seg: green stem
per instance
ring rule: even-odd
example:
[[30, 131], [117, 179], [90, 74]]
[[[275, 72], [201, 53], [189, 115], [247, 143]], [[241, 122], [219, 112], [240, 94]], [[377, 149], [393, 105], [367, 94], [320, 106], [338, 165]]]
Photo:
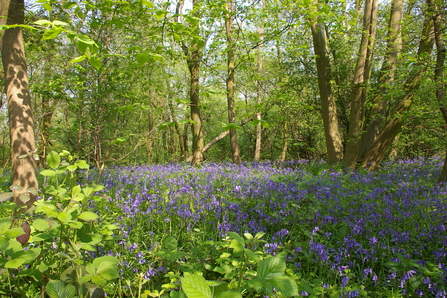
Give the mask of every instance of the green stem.
[[240, 293], [242, 283], [243, 275], [245, 271], [246, 262], [247, 258], [246, 257], [245, 252], [244, 250], [241, 259], [242, 262], [241, 263], [239, 278], [238, 283], [238, 290]]

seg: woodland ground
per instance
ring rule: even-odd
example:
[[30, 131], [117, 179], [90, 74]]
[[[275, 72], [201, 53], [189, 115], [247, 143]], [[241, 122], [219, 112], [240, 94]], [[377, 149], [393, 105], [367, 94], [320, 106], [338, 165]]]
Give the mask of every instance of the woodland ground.
[[[104, 186], [96, 198], [103, 198], [88, 201], [88, 208], [98, 214], [102, 227], [108, 225], [110, 232], [98, 242], [90, 241], [81, 250], [83, 262], [107, 255], [117, 258], [120, 277], [103, 283], [103, 288], [111, 297], [183, 297], [182, 287], [189, 297], [219, 297], [215, 295], [195, 296], [186, 290], [186, 273], [200, 273], [207, 281], [218, 281], [211, 289], [225, 288], [246, 297], [280, 297], [296, 295], [314, 297], [446, 297], [447, 269], [447, 186], [436, 182], [443, 163], [435, 158], [387, 162], [377, 171], [346, 172], [340, 169], [330, 169], [322, 162], [297, 161], [281, 163], [266, 162], [237, 165], [225, 163], [206, 163], [199, 167], [177, 164], [147, 166], [109, 167], [98, 177], [97, 171], [82, 172], [77, 180], [82, 185], [94, 181]], [[270, 255], [285, 259], [284, 268], [277, 269], [283, 283], [273, 287], [269, 274], [260, 282], [261, 268]], [[57, 245], [58, 239], [52, 238], [48, 243], [50, 253], [58, 254], [63, 247]], [[38, 235], [24, 246], [35, 247], [44, 246]], [[57, 270], [59, 275], [72, 261], [68, 261]], [[39, 257], [27, 267], [33, 267], [44, 257]], [[7, 272], [3, 272], [2, 282], [8, 281]], [[38, 292], [38, 285], [28, 292]], [[8, 187], [6, 180], [0, 187]]]

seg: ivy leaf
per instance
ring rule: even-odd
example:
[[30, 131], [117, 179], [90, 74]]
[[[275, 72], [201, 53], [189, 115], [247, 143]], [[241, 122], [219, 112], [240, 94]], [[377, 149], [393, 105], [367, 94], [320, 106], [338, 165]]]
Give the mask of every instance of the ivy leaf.
[[8, 200], [12, 197], [13, 197], [14, 193], [12, 192], [8, 192], [0, 194], [0, 202], [2, 202]]

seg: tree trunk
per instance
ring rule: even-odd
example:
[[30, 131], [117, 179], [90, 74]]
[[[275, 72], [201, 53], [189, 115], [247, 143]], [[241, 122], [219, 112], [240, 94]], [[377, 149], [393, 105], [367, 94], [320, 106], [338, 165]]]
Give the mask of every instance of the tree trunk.
[[[258, 28], [258, 33], [260, 36], [261, 41], [258, 47], [257, 64], [257, 76], [258, 74], [257, 83], [257, 109], [260, 109], [263, 97], [262, 75], [263, 71], [263, 55], [264, 29], [264, 17], [262, 23]], [[261, 154], [262, 132], [262, 124], [261, 126], [262, 114], [260, 110], [256, 116], [258, 122], [256, 126], [255, 141], [255, 145], [254, 160], [259, 162]], [[261, 10], [264, 14], [265, 6], [265, 0], [261, 0]]]
[[344, 163], [346, 167], [351, 167], [356, 165], [359, 153], [361, 136], [363, 129], [365, 114], [365, 108], [372, 60], [374, 43], [376, 36], [377, 14], [378, 0], [367, 0], [365, 4], [363, 24], [363, 31], [360, 48], [357, 61], [353, 80], [353, 84], [351, 96], [351, 107], [349, 121], [349, 127], [344, 158]]
[[[228, 8], [228, 3], [226, 3], [227, 9], [225, 20], [227, 43], [227, 75], [226, 84], [227, 92], [228, 114], [228, 119], [230, 124], [235, 122], [235, 100], [234, 96], [235, 92], [234, 87], [235, 81], [234, 77], [235, 65], [235, 54], [233, 38], [233, 27], [235, 4], [234, 0], [230, 0], [230, 4]], [[237, 139], [237, 134], [236, 129], [230, 129], [230, 144], [232, 155], [232, 159], [234, 164], [240, 164], [241, 162], [239, 145]]]
[[389, 99], [385, 96], [389, 90], [390, 86], [393, 84], [395, 72], [397, 68], [397, 61], [402, 49], [402, 24], [404, 5], [404, 0], [394, 0], [392, 4], [388, 31], [387, 44], [387, 53], [380, 73], [379, 82], [380, 90], [373, 100], [373, 106], [369, 113], [369, 117], [370, 121], [365, 133], [362, 136], [360, 152], [360, 159], [363, 159], [369, 147], [370, 147], [377, 137], [383, 124], [389, 104]]
[[[190, 91], [189, 89], [191, 119], [193, 123], [191, 124], [192, 132], [192, 157], [191, 161], [192, 165], [197, 165], [203, 161], [203, 146], [204, 142], [203, 138], [202, 123], [200, 111], [199, 81], [200, 71], [200, 65], [202, 52], [197, 39], [192, 39], [190, 46], [186, 45], [183, 41], [181, 46], [187, 60], [187, 63], [190, 74]], [[177, 5], [176, 10], [176, 19], [179, 23], [183, 7], [184, 1], [180, 0]], [[193, 16], [197, 18], [199, 17], [198, 8], [199, 0], [193, 0], [192, 7]], [[199, 25], [197, 24], [190, 29], [197, 35], [199, 35]], [[186, 147], [184, 151], [187, 151]]]
[[[416, 92], [424, 75], [426, 68], [421, 61], [420, 65], [416, 65], [411, 76], [405, 81], [403, 89], [403, 94], [397, 102], [397, 104], [392, 113], [392, 118], [387, 123], [384, 128], [379, 134], [376, 139], [368, 150], [361, 164], [362, 166], [371, 170], [376, 169], [380, 162], [385, 156], [388, 150], [393, 143], [403, 124], [403, 113], [409, 110]], [[418, 51], [418, 56], [419, 60], [423, 60], [426, 55], [433, 49], [434, 39], [432, 17], [426, 12], [423, 29]]]
[[335, 101], [332, 88], [331, 77], [331, 68], [329, 59], [327, 53], [327, 39], [324, 25], [316, 22], [311, 26], [313, 40], [314, 50], [316, 56], [316, 60], [320, 98], [327, 151], [327, 159], [329, 164], [334, 164], [343, 159], [343, 146], [340, 133]]
[[[31, 98], [28, 81], [27, 71], [22, 32], [22, 28], [13, 28], [5, 31], [2, 37], [2, 61], [4, 69], [5, 83], [9, 117], [12, 166], [13, 184], [22, 187], [22, 193], [29, 189], [38, 187], [36, 164], [33, 155], [36, 149], [35, 144], [34, 126], [31, 108]], [[1, 4], [8, 6], [7, 20], [7, 24], [23, 24], [24, 20], [24, 0], [4, 0]], [[27, 196], [16, 194], [13, 199], [19, 206], [26, 205], [28, 208], [32, 206], [37, 197], [29, 192], [29, 200], [24, 203], [22, 199], [26, 200]]]
[[[446, 86], [444, 73], [446, 50], [444, 38], [443, 14], [441, 13], [442, 9], [440, 6], [440, 1], [436, 2], [433, 0], [428, 0], [428, 3], [434, 14], [433, 21], [434, 25], [435, 39], [437, 54], [436, 65], [434, 75], [436, 86], [436, 95], [439, 105], [440, 110], [444, 120], [447, 124], [447, 105], [445, 92]], [[442, 171], [438, 179], [438, 180], [443, 182], [447, 181], [447, 154], [446, 154]]]

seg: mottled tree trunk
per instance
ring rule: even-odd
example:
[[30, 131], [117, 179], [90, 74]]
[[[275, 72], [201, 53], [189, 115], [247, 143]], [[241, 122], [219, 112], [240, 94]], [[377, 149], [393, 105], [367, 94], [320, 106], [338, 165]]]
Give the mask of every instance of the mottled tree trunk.
[[[31, 98], [28, 81], [27, 71], [22, 32], [21, 28], [7, 29], [3, 34], [2, 39], [2, 61], [4, 69], [6, 93], [8, 102], [8, 108], [10, 127], [10, 134], [13, 184], [22, 187], [22, 193], [31, 188], [38, 188], [36, 164], [33, 155], [36, 151], [33, 118], [31, 108]], [[24, 0], [3, 0], [2, 5], [8, 6], [7, 19], [7, 24], [23, 24], [24, 20]], [[29, 199], [26, 203], [26, 207], [31, 207], [35, 200], [36, 196], [29, 193]], [[19, 206], [24, 205], [18, 194], [14, 196], [14, 200]]]
[[344, 159], [344, 163], [346, 167], [352, 167], [356, 165], [358, 159], [362, 132], [365, 116], [365, 109], [373, 52], [374, 44], [376, 36], [377, 14], [378, 0], [367, 0], [365, 4], [363, 23], [363, 32], [353, 80], [352, 84], [351, 103], [351, 107], [349, 119], [349, 126]]
[[313, 42], [316, 60], [320, 98], [325, 136], [327, 152], [327, 159], [329, 164], [334, 164], [343, 159], [343, 146], [340, 133], [335, 101], [332, 88], [331, 77], [331, 68], [329, 59], [327, 53], [327, 39], [324, 25], [316, 22], [311, 26], [312, 32]]

